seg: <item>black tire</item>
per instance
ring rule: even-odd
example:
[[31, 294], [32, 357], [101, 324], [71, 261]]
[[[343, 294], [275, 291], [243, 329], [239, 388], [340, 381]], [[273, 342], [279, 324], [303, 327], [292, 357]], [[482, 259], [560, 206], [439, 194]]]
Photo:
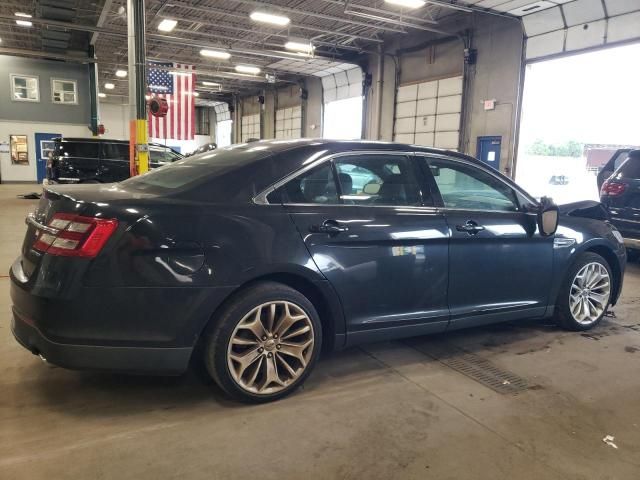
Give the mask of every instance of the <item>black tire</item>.
[[[203, 362], [209, 374], [225, 393], [236, 400], [247, 403], [264, 403], [280, 399], [290, 394], [304, 382], [314, 368], [321, 350], [322, 340], [322, 329], [318, 314], [314, 306], [306, 297], [296, 290], [283, 284], [272, 282], [262, 282], [249, 287], [235, 294], [216, 316], [212, 320], [204, 335], [203, 342]], [[227, 354], [232, 335], [241, 321], [255, 308], [266, 303], [275, 301], [282, 301], [289, 302], [302, 309], [310, 321], [313, 329], [313, 343], [309, 360], [297, 379], [285, 388], [275, 393], [267, 394], [258, 394], [250, 392], [238, 384], [230, 372], [227, 358]]]
[[614, 277], [609, 263], [601, 256], [592, 252], [585, 252], [579, 256], [572, 266], [570, 267], [562, 284], [556, 304], [555, 318], [558, 325], [566, 330], [575, 331], [585, 331], [594, 327], [600, 323], [605, 315], [609, 307], [611, 299], [610, 297], [602, 314], [594, 321], [588, 324], [581, 323], [576, 320], [572, 314], [569, 304], [569, 294], [571, 290], [571, 286], [578, 272], [586, 265], [592, 263], [598, 263], [605, 267], [609, 275], [611, 294], [613, 291], [613, 285]]

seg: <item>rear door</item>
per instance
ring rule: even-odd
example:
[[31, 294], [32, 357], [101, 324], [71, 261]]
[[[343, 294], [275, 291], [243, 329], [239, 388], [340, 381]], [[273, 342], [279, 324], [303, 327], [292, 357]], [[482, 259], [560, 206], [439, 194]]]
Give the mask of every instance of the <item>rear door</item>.
[[448, 322], [447, 294], [448, 274], [448, 229], [443, 215], [434, 208], [429, 193], [422, 191], [419, 171], [410, 155], [403, 153], [353, 153], [338, 156], [302, 173], [275, 192], [279, 194], [316, 264], [338, 293], [344, 309], [350, 344], [365, 340], [376, 340], [445, 330]]
[[553, 237], [542, 237], [537, 231], [536, 213], [528, 213], [521, 203], [523, 196], [492, 172], [465, 160], [434, 155], [421, 158], [426, 173], [437, 189], [436, 201], [441, 207], [451, 232], [449, 256], [449, 293], [448, 300], [451, 316], [451, 328], [459, 328], [513, 319], [540, 316], [545, 313], [548, 302], [549, 285], [552, 277]]
[[118, 182], [126, 179], [130, 177], [129, 158], [129, 144], [124, 142], [101, 142], [101, 149], [100, 170], [99, 181], [103, 183]]

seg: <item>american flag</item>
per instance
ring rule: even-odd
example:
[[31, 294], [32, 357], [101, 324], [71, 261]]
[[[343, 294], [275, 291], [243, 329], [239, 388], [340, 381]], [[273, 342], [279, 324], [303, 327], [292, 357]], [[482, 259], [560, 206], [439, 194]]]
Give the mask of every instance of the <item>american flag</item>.
[[149, 64], [147, 85], [149, 92], [157, 97], [166, 99], [168, 103], [168, 111], [166, 117], [149, 116], [149, 136], [158, 139], [193, 140], [195, 133], [195, 99], [194, 95], [195, 87], [195, 75], [193, 65], [188, 65], [172, 63], [157, 63], [153, 62]]

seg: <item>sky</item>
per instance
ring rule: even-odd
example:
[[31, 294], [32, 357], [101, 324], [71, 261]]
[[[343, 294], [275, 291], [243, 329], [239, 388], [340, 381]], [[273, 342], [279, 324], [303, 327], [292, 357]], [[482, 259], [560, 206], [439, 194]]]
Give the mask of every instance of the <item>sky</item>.
[[582, 143], [621, 144], [640, 145], [640, 44], [633, 44], [529, 65], [526, 70], [521, 129], [521, 146], [525, 147], [539, 138], [548, 143], [563, 143], [572, 139]]

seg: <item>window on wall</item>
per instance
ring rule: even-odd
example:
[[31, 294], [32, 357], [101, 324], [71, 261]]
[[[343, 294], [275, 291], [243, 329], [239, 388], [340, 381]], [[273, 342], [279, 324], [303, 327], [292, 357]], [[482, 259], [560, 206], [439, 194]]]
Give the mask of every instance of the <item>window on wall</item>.
[[255, 114], [251, 115], [242, 116], [241, 132], [242, 142], [246, 142], [251, 139], [260, 139], [260, 114]]
[[399, 142], [455, 150], [459, 148], [460, 127], [463, 81], [461, 76], [454, 77], [402, 86], [398, 89], [396, 104], [396, 109], [394, 133], [394, 140]]
[[279, 109], [276, 112], [276, 120], [275, 135], [276, 139], [297, 139], [302, 137], [302, 110], [300, 105], [295, 107]]
[[52, 99], [53, 103], [62, 104], [77, 104], [77, 84], [75, 80], [52, 79]]
[[362, 134], [362, 118], [363, 100], [361, 96], [332, 101], [324, 105], [324, 110], [323, 122], [324, 128], [323, 137], [333, 139], [342, 139], [346, 140], [355, 139], [360, 139]]
[[15, 101], [39, 102], [39, 81], [38, 77], [12, 74], [11, 77], [11, 89], [12, 99]]

